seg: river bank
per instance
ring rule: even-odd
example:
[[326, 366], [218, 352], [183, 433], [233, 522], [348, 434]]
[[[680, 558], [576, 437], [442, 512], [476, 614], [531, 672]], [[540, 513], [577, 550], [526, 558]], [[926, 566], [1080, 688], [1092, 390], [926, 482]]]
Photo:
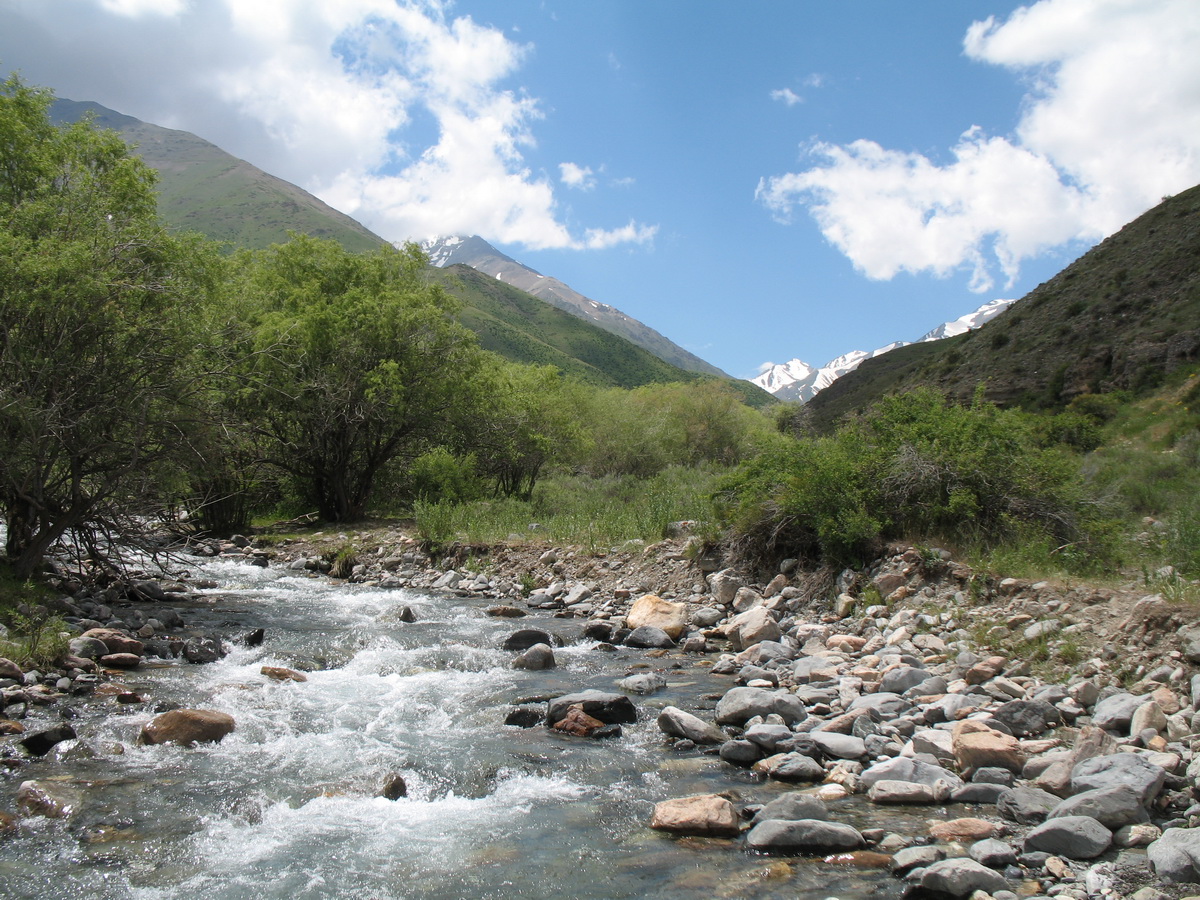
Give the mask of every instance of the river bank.
[[[610, 777], [637, 796], [615, 816], [623, 833], [623, 872], [656, 871], [661, 896], [694, 896], [697, 889], [684, 875], [698, 852], [728, 875], [723, 890], [731, 896], [780, 896], [822, 889], [820, 872], [857, 866], [882, 868], [846, 881], [841, 897], [918, 890], [964, 896], [979, 888], [995, 896], [1122, 897], [1151, 882], [1145, 846], [1187, 838], [1200, 810], [1194, 806], [1193, 648], [1187, 611], [1140, 591], [988, 580], [939, 553], [903, 548], [862, 573], [804, 573], [795, 567], [758, 581], [693, 551], [685, 538], [600, 552], [525, 544], [493, 548], [453, 548], [435, 565], [398, 526], [355, 532], [321, 532], [195, 547], [242, 578], [281, 577], [292, 592], [320, 583], [349, 593], [322, 593], [308, 614], [353, 598], [370, 606], [371, 629], [389, 619], [385, 648], [401, 634], [413, 653], [445, 652], [443, 628], [469, 626], [472, 637], [438, 660], [431, 671], [450, 675], [424, 696], [433, 711], [456, 722], [463, 711], [450, 684], [482, 671], [503, 685], [466, 716], [511, 750], [515, 744], [531, 757], [575, 757], [602, 769], [629, 755], [635, 767]], [[359, 649], [332, 624], [322, 627], [341, 650], [282, 652], [268, 625], [265, 651], [241, 643], [261, 618], [252, 598], [240, 597], [231, 612], [219, 586], [198, 588], [184, 617], [203, 635], [220, 625], [243, 686], [216, 693], [239, 729], [221, 743], [275, 738], [247, 723], [247, 696], [303, 697], [306, 682], [273, 682], [267, 667], [306, 673], [311, 684], [366, 664], [373, 689], [397, 673], [380, 668], [372, 637]], [[9, 797], [42, 766], [69, 780], [70, 762], [95, 740], [80, 730], [35, 761], [9, 741]], [[391, 762], [416, 798], [444, 803], [454, 777], [437, 786], [406, 751]], [[133, 746], [133, 728], [149, 722], [162, 702], [148, 710], [126, 703], [127, 728], [96, 723], [101, 732], [120, 736], [121, 755], [154, 754]], [[562, 735], [553, 698], [587, 693], [577, 703], [596, 723], [576, 717], [577, 733], [616, 735], [605, 740]], [[363, 804], [376, 798], [390, 770], [381, 764], [350, 779]], [[9, 827], [18, 846], [42, 827], [27, 803]], [[171, 679], [207, 681], [215, 663], [170, 664]], [[495, 794], [495, 782], [464, 771], [457, 789]], [[163, 601], [141, 599], [113, 609], [124, 616], [163, 608]], [[557, 883], [510, 896], [584, 896]], [[288, 802], [306, 810], [321, 800], [302, 791]], [[401, 679], [420, 679], [429, 666], [408, 663]], [[544, 642], [540, 664], [513, 666]], [[535, 776], [572, 773], [555, 764]], [[631, 887], [604, 896], [646, 896]], [[471, 613], [445, 619], [445, 606]]]

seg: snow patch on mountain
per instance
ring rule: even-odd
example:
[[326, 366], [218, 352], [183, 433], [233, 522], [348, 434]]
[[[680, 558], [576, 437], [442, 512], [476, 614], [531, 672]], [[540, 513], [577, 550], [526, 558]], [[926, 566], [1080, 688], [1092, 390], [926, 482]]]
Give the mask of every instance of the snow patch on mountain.
[[864, 361], [908, 344], [933, 341], [961, 334], [981, 326], [1009, 308], [1016, 299], [996, 299], [953, 321], [944, 323], [929, 331], [914, 342], [898, 341], [869, 352], [856, 350], [842, 355], [817, 368], [797, 358], [782, 364], [773, 364], [763, 370], [752, 382], [780, 399], [806, 402], [837, 379], [856, 368]]

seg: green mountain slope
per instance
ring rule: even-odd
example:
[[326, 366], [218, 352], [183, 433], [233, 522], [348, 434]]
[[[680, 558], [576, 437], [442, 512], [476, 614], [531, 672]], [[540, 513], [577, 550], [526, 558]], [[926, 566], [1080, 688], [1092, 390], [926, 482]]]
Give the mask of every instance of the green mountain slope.
[[827, 427], [847, 413], [863, 408], [884, 394], [929, 384], [963, 400], [982, 382], [988, 398], [1002, 404], [1058, 406], [1081, 394], [1123, 389], [1141, 392], [1158, 385], [1174, 370], [1200, 358], [1200, 185], [1163, 201], [1017, 302], [1005, 315], [967, 334], [937, 342], [903, 347], [866, 362], [815, 396], [809, 404], [815, 425]]
[[52, 117], [59, 122], [73, 122], [90, 113], [98, 125], [118, 131], [144, 161], [159, 172], [159, 213], [167, 223], [238, 247], [263, 248], [286, 240], [288, 229], [338, 241], [350, 251], [371, 249], [385, 242], [360, 224], [298, 187], [265, 172], [191, 133], [163, 128], [121, 114], [94, 103], [58, 99], [52, 107]]

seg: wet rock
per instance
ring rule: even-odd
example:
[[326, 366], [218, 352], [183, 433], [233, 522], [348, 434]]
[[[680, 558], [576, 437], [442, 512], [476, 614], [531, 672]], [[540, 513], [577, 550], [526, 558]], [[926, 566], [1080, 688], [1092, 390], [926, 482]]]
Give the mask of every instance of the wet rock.
[[667, 686], [667, 679], [657, 672], [646, 672], [633, 675], [620, 680], [617, 685], [624, 691], [641, 695], [648, 695], [663, 689]]
[[261, 646], [265, 637], [265, 630], [259, 627], [244, 635], [242, 640], [245, 646], [250, 647], [254, 647]]
[[923, 868], [944, 859], [946, 855], [945, 850], [940, 847], [928, 845], [920, 845], [903, 848], [894, 853], [891, 869], [894, 873], [900, 875], [917, 868]]
[[858, 849], [866, 845], [861, 835], [855, 828], [844, 824], [815, 819], [788, 820], [768, 819], [756, 824], [746, 836], [746, 846], [749, 850], [766, 854], [783, 855], [815, 854], [845, 851]]
[[718, 837], [736, 837], [740, 831], [738, 815], [733, 805], [727, 798], [711, 794], [662, 801], [655, 806], [650, 825], [654, 829], [679, 834]]
[[996, 833], [997, 825], [977, 817], [963, 817], [936, 824], [930, 828], [930, 835], [939, 841], [952, 841], [973, 842], [991, 838]]
[[1025, 836], [1024, 849], [1045, 852], [1074, 859], [1090, 859], [1105, 853], [1112, 841], [1111, 832], [1093, 818], [1086, 816], [1065, 816], [1047, 820], [1033, 829]]
[[525, 611], [513, 606], [493, 606], [485, 610], [485, 614], [490, 617], [509, 618], [520, 618], [528, 615]]
[[219, 742], [228, 734], [235, 730], [235, 720], [228, 714], [212, 710], [198, 709], [179, 709], [166, 712], [156, 717], [142, 728], [139, 738], [140, 743], [153, 745], [171, 742], [184, 746], [192, 746], [198, 743], [208, 743]]
[[773, 779], [792, 783], [803, 782], [817, 782], [825, 779], [825, 771], [821, 764], [810, 757], [799, 753], [789, 752], [771, 756], [754, 764], [754, 771], [764, 774]]
[[308, 681], [306, 674], [284, 667], [267, 666], [265, 665], [260, 668], [260, 674], [277, 681], [289, 681], [301, 683]]
[[672, 641], [677, 641], [686, 629], [688, 623], [687, 608], [686, 604], [665, 600], [654, 594], [646, 594], [634, 602], [626, 616], [626, 625], [636, 633], [639, 628], [645, 626], [656, 628], [666, 633]]
[[1007, 866], [1016, 864], [1017, 854], [1013, 847], [1004, 841], [992, 838], [987, 838], [973, 843], [968, 851], [971, 858], [988, 868], [1002, 870]]
[[675, 647], [675, 642], [663, 629], [652, 626], [643, 625], [633, 630], [625, 639], [624, 643], [629, 647], [650, 649], [657, 648], [667, 649]]
[[212, 637], [202, 637], [198, 636], [190, 638], [184, 642], [182, 654], [187, 661], [194, 664], [205, 664], [214, 662], [224, 657], [225, 652], [219, 639]]
[[909, 879], [919, 888], [936, 896], [967, 897], [979, 890], [991, 895], [1008, 889], [1008, 881], [997, 872], [971, 859], [953, 858], [934, 863], [912, 874]]
[[111, 653], [100, 657], [98, 661], [101, 666], [109, 668], [124, 669], [132, 669], [137, 668], [141, 665], [142, 659], [140, 655], [132, 653]]
[[113, 629], [105, 628], [94, 628], [83, 633], [82, 637], [96, 639], [103, 643], [110, 654], [127, 653], [141, 656], [145, 647], [142, 642], [138, 640]]
[[526, 706], [514, 707], [507, 715], [504, 724], [523, 728], [534, 727], [542, 722], [545, 716], [544, 711], [538, 707]]
[[872, 802], [883, 805], [924, 805], [946, 802], [951, 791], [943, 785], [930, 785], [913, 782], [883, 779], [873, 782], [868, 791], [868, 797]]
[[407, 786], [403, 777], [397, 773], [391, 773], [385, 779], [381, 791], [380, 796], [389, 800], [396, 800], [407, 796]]
[[553, 638], [549, 633], [540, 629], [522, 629], [508, 636], [502, 644], [502, 650], [523, 652], [538, 644], [553, 645]]
[[66, 785], [62, 784], [30, 780], [22, 783], [17, 792], [16, 803], [18, 811], [21, 815], [28, 817], [41, 817], [57, 819], [70, 817], [79, 808], [80, 798], [78, 792]]
[[1163, 882], [1172, 883], [1200, 883], [1200, 829], [1168, 828], [1163, 832], [1162, 836], [1147, 848], [1147, 856], [1157, 877]]
[[828, 811], [824, 802], [817, 797], [799, 792], [792, 792], [775, 798], [766, 804], [755, 817], [758, 822], [770, 819], [796, 820], [805, 819], [824, 820], [828, 819]]
[[[109, 653], [107, 645], [99, 639], [80, 636], [69, 640], [69, 647], [72, 655], [92, 660], [96, 660]], [[14, 677], [4, 673], [3, 663], [8, 660], [0, 660], [0, 677]]]
[[555, 722], [553, 726], [554, 731], [579, 737], [607, 737], [620, 736], [621, 732], [619, 726], [601, 721], [585, 712], [581, 705], [576, 704], [568, 708], [562, 718]]
[[528, 648], [513, 661], [513, 668], [536, 671], [556, 668], [556, 659], [552, 648], [547, 643], [537, 643]]
[[19, 742], [26, 752], [34, 756], [44, 756], [60, 742], [76, 738], [76, 733], [70, 725], [65, 723], [49, 729], [26, 735]]
[[550, 701], [547, 716], [547, 722], [551, 726], [565, 718], [567, 710], [572, 706], [578, 705], [587, 714], [606, 724], [636, 723], [637, 717], [636, 707], [628, 697], [622, 694], [590, 690], [562, 696]]
[[719, 756], [723, 761], [733, 765], [744, 766], [752, 765], [761, 759], [764, 753], [761, 747], [749, 740], [726, 740], [719, 749]]
[[772, 714], [778, 714], [787, 725], [804, 720], [807, 716], [807, 712], [802, 702], [794, 695], [785, 690], [772, 691], [751, 687], [735, 687], [726, 692], [718, 703], [715, 718], [718, 725], [742, 725], [749, 719], [760, 715], [765, 717]]
[[669, 705], [661, 711], [657, 719], [657, 725], [664, 734], [693, 741], [698, 744], [717, 744], [726, 742], [726, 734], [716, 727], [691, 713]]

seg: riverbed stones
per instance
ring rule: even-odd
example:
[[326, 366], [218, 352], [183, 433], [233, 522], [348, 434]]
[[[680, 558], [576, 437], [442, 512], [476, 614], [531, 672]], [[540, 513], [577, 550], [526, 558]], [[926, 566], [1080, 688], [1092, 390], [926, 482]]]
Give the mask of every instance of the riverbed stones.
[[1156, 875], [1161, 881], [1171, 883], [1200, 883], [1200, 829], [1184, 828], [1167, 828], [1159, 839], [1149, 845], [1147, 849], [1147, 855]]
[[762, 807], [755, 817], [756, 822], [772, 819], [794, 820], [807, 819], [824, 820], [828, 819], [828, 810], [825, 803], [820, 798], [810, 794], [794, 791], [775, 798]]
[[666, 688], [668, 683], [665, 677], [657, 672], [642, 672], [627, 677], [618, 681], [618, 686], [621, 690], [631, 693], [642, 695], [649, 695]]
[[1058, 806], [1062, 798], [1047, 791], [1032, 786], [1020, 786], [1004, 790], [996, 803], [997, 811], [1002, 818], [1024, 825], [1037, 824], [1045, 821], [1051, 810]]
[[763, 641], [778, 642], [782, 635], [778, 623], [769, 610], [759, 607], [740, 613], [732, 618], [726, 628], [728, 638], [735, 650], [741, 650]]
[[868, 790], [868, 798], [874, 803], [882, 805], [926, 805], [946, 802], [951, 792], [944, 782], [931, 785], [914, 782], [883, 779], [874, 782]]
[[579, 737], [615, 737], [620, 736], [621, 732], [619, 725], [604, 722], [584, 712], [580, 705], [573, 705], [566, 710], [561, 719], [555, 722], [553, 726], [554, 731]]
[[1128, 735], [1134, 712], [1150, 698], [1142, 695], [1134, 695], [1127, 692], [1119, 692], [1096, 703], [1092, 717], [1094, 726], [1122, 735]]
[[1048, 819], [1066, 816], [1084, 815], [1095, 819], [1110, 830], [1115, 831], [1123, 826], [1148, 822], [1148, 816], [1138, 790], [1128, 784], [1118, 784], [1112, 786], [1084, 791], [1062, 801], [1048, 815]]
[[104, 644], [109, 654], [127, 653], [141, 656], [144, 650], [144, 644], [135, 638], [110, 628], [94, 628], [83, 633], [82, 637], [95, 639]]
[[56, 819], [68, 818], [79, 808], [80, 796], [77, 790], [65, 784], [43, 781], [29, 780], [22, 782], [18, 790], [16, 800], [18, 812], [25, 817], [40, 817]]
[[270, 679], [275, 681], [304, 683], [308, 680], [306, 675], [290, 668], [264, 665], [260, 669], [260, 673]]
[[642, 625], [632, 631], [624, 640], [626, 646], [645, 649], [668, 649], [675, 647], [675, 641], [663, 629], [648, 625]]
[[953, 756], [960, 770], [966, 772], [985, 767], [996, 767], [1020, 774], [1025, 763], [1025, 755], [1016, 737], [995, 730], [980, 722], [964, 720], [957, 723], [952, 731], [951, 744]]
[[720, 729], [695, 715], [673, 706], [668, 706], [661, 711], [657, 719], [657, 725], [664, 734], [693, 741], [698, 744], [714, 744], [725, 743], [727, 736]]
[[855, 850], [865, 845], [862, 835], [850, 825], [817, 819], [786, 820], [768, 819], [757, 823], [748, 833], [745, 842], [747, 850], [772, 855], [788, 855], [817, 854]]
[[933, 863], [921, 869], [915, 870], [909, 875], [909, 880], [922, 890], [935, 896], [968, 897], [978, 891], [993, 895], [1009, 888], [1007, 880], [999, 873], [972, 859], [964, 858], [952, 858]]
[[651, 828], [676, 834], [715, 837], [736, 837], [740, 831], [738, 813], [728, 798], [713, 794], [707, 794], [664, 801], [655, 805], [650, 825]]
[[223, 712], [203, 709], [178, 709], [162, 713], [143, 726], [139, 738], [140, 743], [150, 745], [173, 743], [183, 746], [192, 746], [199, 743], [218, 743], [228, 734], [235, 730], [236, 724], [233, 717]]
[[98, 661], [99, 665], [109, 668], [120, 669], [134, 669], [140, 667], [142, 660], [140, 655], [132, 653], [109, 653], [100, 657]]
[[773, 691], [754, 687], [735, 687], [726, 692], [718, 703], [715, 717], [717, 725], [731, 725], [742, 726], [748, 719], [758, 716], [779, 715], [786, 724], [794, 724], [807, 718], [807, 712], [803, 703], [793, 694], [785, 690], [777, 690]]
[[587, 714], [606, 724], [622, 724], [635, 723], [637, 719], [637, 710], [630, 698], [623, 694], [593, 690], [580, 692], [561, 696], [550, 701], [548, 705], [547, 724], [552, 726], [564, 718], [571, 706], [578, 706]]
[[1112, 841], [1112, 833], [1091, 816], [1063, 816], [1047, 820], [1030, 831], [1025, 837], [1024, 846], [1026, 850], [1041, 851], [1074, 859], [1090, 859], [1105, 853]]
[[634, 631], [643, 626], [655, 627], [666, 633], [673, 641], [677, 641], [687, 628], [687, 604], [665, 600], [654, 594], [646, 594], [633, 603], [626, 617], [626, 625]]

